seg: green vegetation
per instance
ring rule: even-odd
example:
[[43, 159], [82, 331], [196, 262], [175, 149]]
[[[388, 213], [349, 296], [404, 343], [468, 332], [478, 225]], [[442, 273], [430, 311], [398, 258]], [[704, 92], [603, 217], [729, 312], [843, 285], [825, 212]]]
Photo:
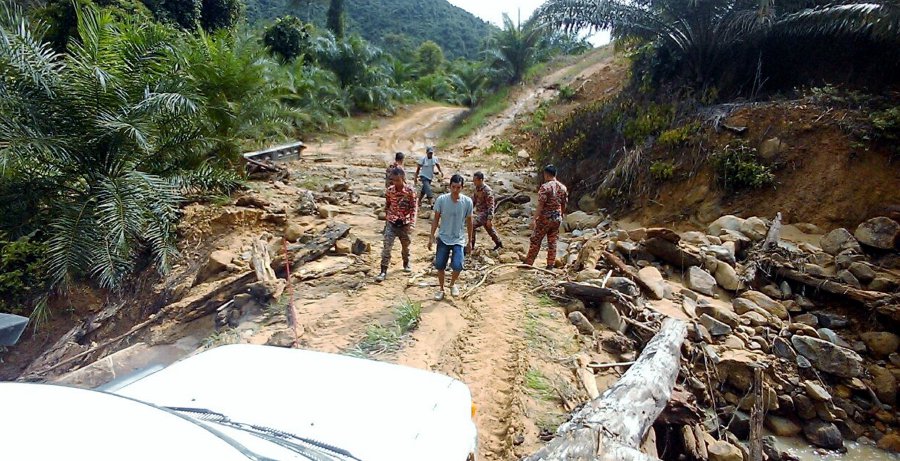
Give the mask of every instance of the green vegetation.
[[657, 139], [657, 143], [664, 148], [675, 148], [680, 147], [688, 143], [697, 135], [700, 130], [700, 124], [695, 122], [683, 125], [679, 127], [667, 130], [661, 133]]
[[389, 325], [371, 325], [367, 328], [365, 336], [349, 354], [356, 356], [367, 357], [393, 351], [399, 350], [401, 341], [405, 338], [408, 333], [417, 327], [421, 318], [421, 304], [406, 299], [395, 309], [395, 320]]
[[[491, 35], [495, 27], [464, 10], [455, 6], [444, 0], [436, 0], [423, 3], [417, 0], [356, 0], [343, 2], [346, 34], [357, 34], [398, 57], [415, 49], [422, 43], [430, 40], [438, 44], [450, 59], [463, 58], [476, 59], [483, 48], [483, 39]], [[245, 0], [247, 5], [247, 16], [251, 24], [264, 23], [285, 15], [294, 15], [319, 27], [326, 27], [328, 12], [334, 2], [318, 0]]]
[[269, 49], [274, 54], [280, 57], [285, 61], [291, 61], [301, 56], [304, 50], [304, 44], [309, 38], [309, 34], [306, 26], [298, 19], [292, 16], [286, 16], [277, 19], [266, 29], [263, 35], [263, 42]]
[[445, 143], [452, 143], [469, 135], [484, 124], [485, 120], [501, 112], [507, 108], [509, 104], [509, 88], [505, 87], [500, 90], [486, 97], [481, 104], [471, 109], [469, 113], [445, 135]]
[[741, 143], [734, 146], [726, 145], [723, 151], [715, 155], [714, 161], [718, 180], [727, 191], [733, 191], [757, 188], [772, 184], [774, 180], [774, 176], [769, 167], [761, 163], [756, 154], [756, 150]]
[[551, 383], [539, 370], [531, 369], [525, 373], [525, 384], [526, 388], [530, 389], [535, 397], [544, 400], [552, 400], [556, 398], [556, 395]]
[[0, 312], [28, 316], [33, 312], [30, 307], [32, 299], [45, 292], [47, 281], [43, 273], [45, 245], [33, 242], [31, 236], [24, 236], [14, 241], [6, 241], [0, 238]]
[[650, 173], [652, 178], [658, 181], [665, 181], [670, 179], [674, 176], [675, 168], [674, 163], [657, 161], [652, 163], [650, 167]]
[[492, 154], [496, 153], [508, 155], [514, 155], [516, 148], [509, 140], [501, 138], [493, 140], [492, 144], [483, 152], [486, 154]]
[[544, 30], [534, 21], [515, 24], [505, 12], [503, 18], [504, 26], [502, 30], [496, 33], [491, 37], [487, 51], [490, 65], [500, 76], [510, 83], [515, 83], [520, 81], [525, 77], [526, 71], [539, 61], [540, 46], [544, 36]]

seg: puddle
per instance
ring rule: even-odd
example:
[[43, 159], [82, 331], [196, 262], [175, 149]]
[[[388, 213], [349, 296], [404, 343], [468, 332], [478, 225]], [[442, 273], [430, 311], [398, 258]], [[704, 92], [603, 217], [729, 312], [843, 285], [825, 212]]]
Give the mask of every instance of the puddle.
[[884, 451], [870, 445], [866, 445], [854, 442], [844, 441], [847, 448], [847, 453], [837, 453], [826, 451], [810, 446], [801, 439], [777, 437], [779, 448], [786, 451], [804, 461], [825, 461], [836, 460], [859, 461], [895, 461], [900, 460], [900, 454], [895, 454]]

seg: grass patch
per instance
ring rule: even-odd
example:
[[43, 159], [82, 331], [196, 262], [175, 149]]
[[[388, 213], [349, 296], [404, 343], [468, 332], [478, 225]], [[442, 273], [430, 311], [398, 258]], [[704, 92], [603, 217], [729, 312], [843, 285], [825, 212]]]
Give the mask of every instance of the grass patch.
[[468, 112], [467, 115], [451, 128], [444, 136], [441, 146], [446, 146], [454, 143], [468, 136], [483, 125], [487, 119], [505, 110], [509, 105], [509, 87], [505, 87], [489, 96], [480, 104]]
[[551, 383], [539, 370], [531, 369], [525, 374], [525, 386], [530, 390], [532, 395], [542, 400], [551, 400], [555, 398], [555, 392]]
[[509, 155], [513, 155], [515, 152], [515, 147], [512, 142], [506, 139], [501, 139], [499, 138], [494, 140], [490, 146], [483, 152], [486, 154], [492, 154], [497, 153]]
[[295, 184], [299, 187], [305, 189], [313, 191], [318, 191], [322, 189], [330, 180], [328, 177], [320, 175], [311, 174], [302, 176]]
[[344, 134], [348, 136], [358, 135], [367, 133], [376, 127], [376, 121], [370, 116], [359, 116], [355, 117], [345, 118], [340, 120], [340, 131]]
[[407, 335], [411, 331], [417, 327], [421, 319], [422, 305], [408, 299], [401, 302], [395, 309], [396, 319], [389, 325], [371, 325], [367, 328], [365, 336], [353, 349], [349, 351], [349, 355], [366, 358], [385, 353], [394, 352], [400, 349], [401, 342]]

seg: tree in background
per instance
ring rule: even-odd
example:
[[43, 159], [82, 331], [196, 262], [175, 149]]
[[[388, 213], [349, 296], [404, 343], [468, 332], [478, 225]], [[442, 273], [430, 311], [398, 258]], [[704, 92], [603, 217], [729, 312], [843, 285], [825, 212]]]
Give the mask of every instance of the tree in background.
[[242, 0], [202, 0], [200, 23], [204, 30], [209, 31], [213, 31], [219, 29], [229, 29], [235, 26], [242, 16], [245, 7]]
[[329, 8], [327, 12], [326, 23], [328, 29], [332, 31], [336, 39], [341, 40], [344, 38], [345, 30], [344, 5], [344, 0], [330, 0]]
[[293, 16], [287, 16], [276, 19], [265, 31], [263, 37], [263, 42], [269, 49], [272, 52], [287, 62], [292, 61], [303, 54], [305, 44], [309, 38], [309, 31], [307, 26], [302, 23], [299, 19]]
[[429, 75], [438, 72], [444, 64], [445, 59], [443, 51], [439, 45], [429, 40], [422, 43], [416, 51], [416, 58], [420, 71], [421, 75]]
[[184, 29], [191, 30], [195, 29], [200, 23], [202, 6], [200, 0], [143, 0], [145, 4], [155, 16], [159, 20], [173, 23]]
[[490, 66], [508, 83], [517, 83], [523, 78], [527, 69], [537, 61], [540, 44], [544, 34], [543, 28], [534, 21], [515, 24], [508, 15], [503, 14], [503, 29], [495, 33], [488, 42], [488, 47], [485, 53]]

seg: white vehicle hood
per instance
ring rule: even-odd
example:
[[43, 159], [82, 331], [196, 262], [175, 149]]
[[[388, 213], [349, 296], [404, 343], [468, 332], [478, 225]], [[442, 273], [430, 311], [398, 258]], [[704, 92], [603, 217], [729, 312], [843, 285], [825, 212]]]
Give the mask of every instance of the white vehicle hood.
[[443, 375], [401, 366], [331, 354], [292, 349], [245, 345], [231, 345], [217, 348], [186, 359], [120, 389], [114, 393], [164, 406], [201, 408], [224, 414], [234, 421], [270, 427], [343, 448], [364, 461], [436, 460], [463, 461], [475, 451], [476, 432], [471, 417], [471, 394], [463, 383]]

